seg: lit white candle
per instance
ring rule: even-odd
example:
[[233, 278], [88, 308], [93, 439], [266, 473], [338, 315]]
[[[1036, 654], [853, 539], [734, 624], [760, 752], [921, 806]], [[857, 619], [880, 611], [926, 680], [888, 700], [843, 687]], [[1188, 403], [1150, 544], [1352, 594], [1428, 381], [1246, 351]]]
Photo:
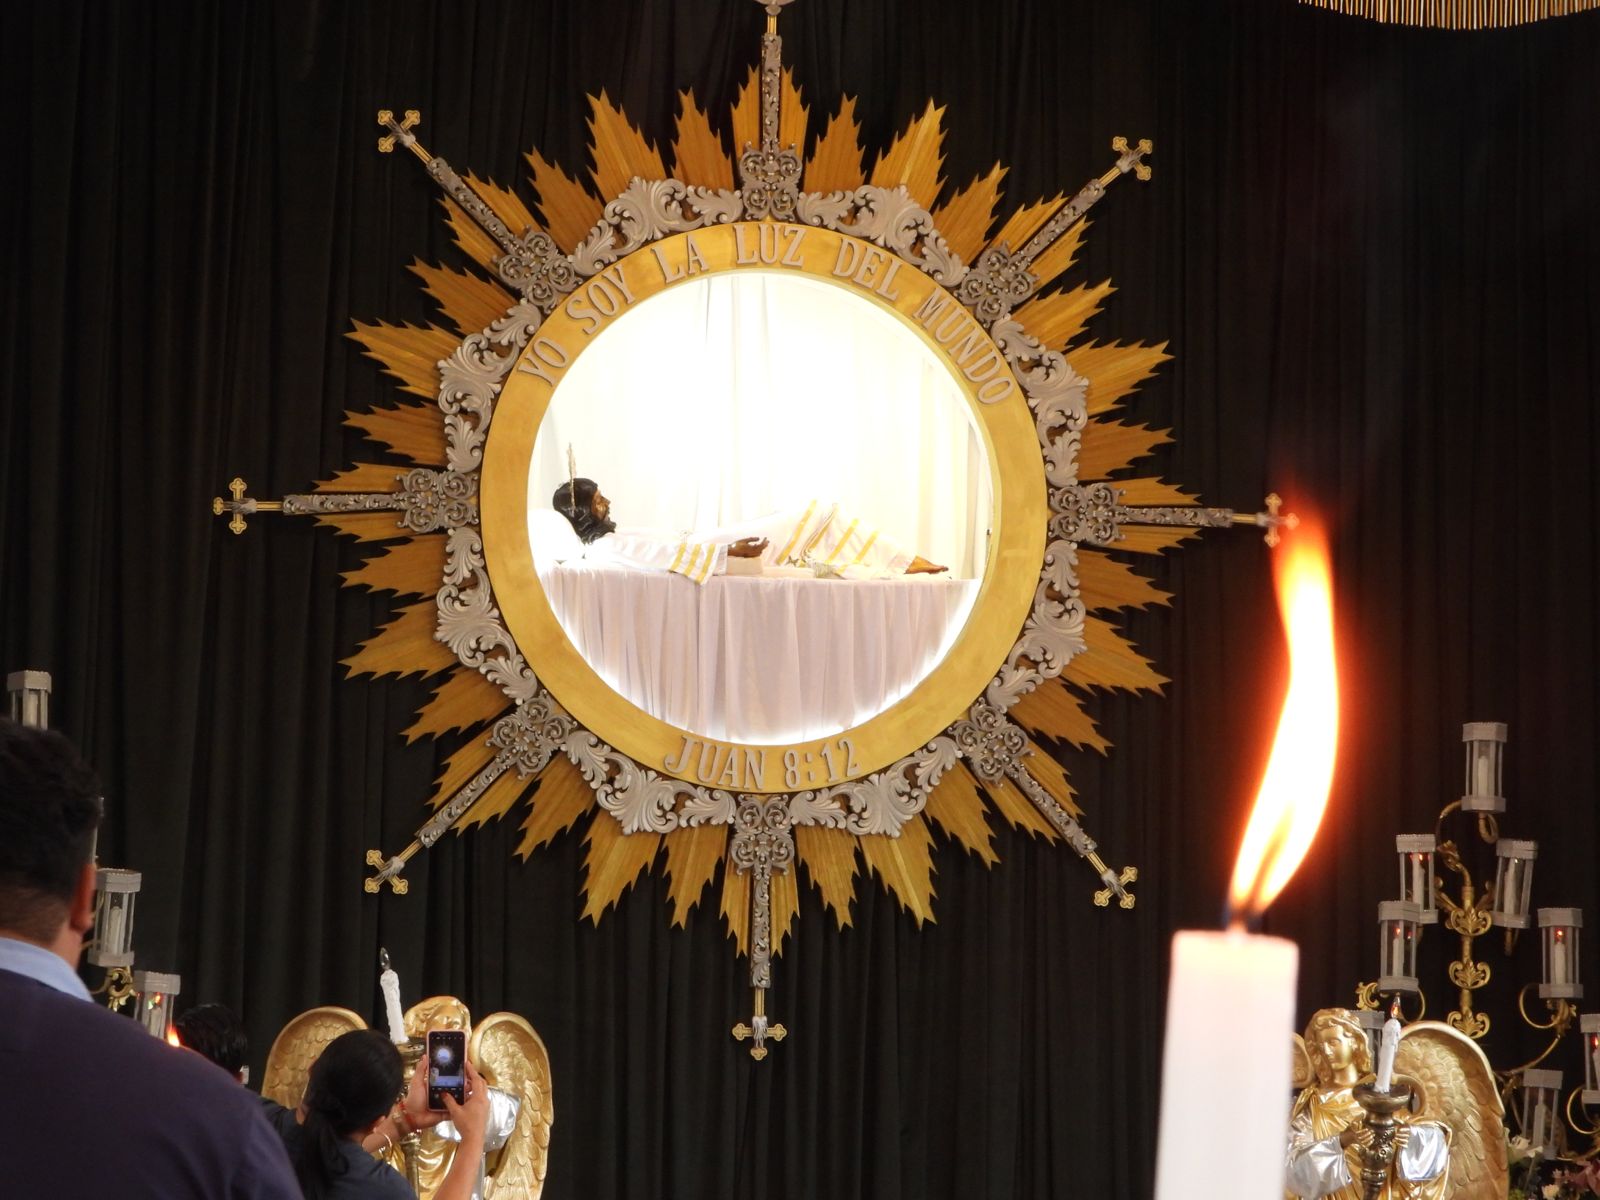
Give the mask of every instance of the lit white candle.
[[1500, 898], [1499, 908], [1501, 912], [1516, 915], [1522, 912], [1520, 889], [1521, 860], [1513, 857], [1507, 859], [1504, 880], [1505, 895]]
[[386, 967], [380, 975], [380, 985], [384, 998], [389, 1035], [393, 1044], [402, 1045], [409, 1043], [409, 1037], [406, 1032], [403, 1013], [400, 1002], [399, 980], [397, 974], [392, 968]]
[[107, 905], [107, 927], [101, 938], [101, 950], [118, 954], [124, 951], [123, 940], [125, 929], [125, 919], [124, 906], [108, 896]]
[[[1155, 1200], [1283, 1200], [1285, 1178], [1285, 1139], [1291, 1099], [1291, 1058], [1298, 951], [1288, 940], [1248, 934], [1238, 924], [1225, 932], [1180, 932], [1173, 939], [1165, 1040]], [[1279, 603], [1288, 632], [1291, 668], [1288, 693], [1258, 797], [1246, 829], [1230, 890], [1229, 907], [1241, 923], [1258, 916], [1290, 878], [1312, 841], [1326, 804], [1334, 766], [1338, 707], [1328, 555], [1318, 533], [1303, 522], [1294, 544], [1284, 544], [1274, 564]]]
[[1164, 1055], [1155, 1197], [1162, 1200], [1279, 1200], [1284, 1195], [1284, 1148], [1291, 1096], [1291, 1052], [1298, 950], [1289, 940], [1242, 933], [1186, 931], [1173, 939]]
[[1388, 1093], [1392, 1082], [1394, 1062], [1401, 1031], [1400, 1021], [1391, 1016], [1385, 1023], [1383, 1028], [1374, 1087], [1377, 1092]]
[[1591, 1066], [1593, 1070], [1591, 1081], [1596, 1089], [1600, 1089], [1600, 1038], [1591, 1038], [1592, 1048], [1590, 1058]]
[[1555, 985], [1565, 985], [1568, 981], [1567, 945], [1564, 929], [1557, 928], [1552, 931], [1550, 963], [1550, 982]]
[[1426, 878], [1424, 868], [1423, 854], [1413, 853], [1410, 857], [1412, 882], [1410, 900], [1424, 909], [1430, 907], [1431, 898], [1426, 893]]
[[1492, 766], [1492, 746], [1481, 746], [1475, 756], [1474, 767], [1473, 796], [1488, 797], [1496, 795]]

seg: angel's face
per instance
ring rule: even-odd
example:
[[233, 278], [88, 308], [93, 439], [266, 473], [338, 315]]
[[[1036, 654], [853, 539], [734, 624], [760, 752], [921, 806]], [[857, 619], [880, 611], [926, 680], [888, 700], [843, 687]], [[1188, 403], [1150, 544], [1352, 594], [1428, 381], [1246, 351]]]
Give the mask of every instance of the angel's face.
[[1356, 1062], [1358, 1051], [1355, 1036], [1347, 1029], [1336, 1023], [1328, 1022], [1319, 1028], [1313, 1043], [1314, 1051], [1330, 1074], [1343, 1072]]

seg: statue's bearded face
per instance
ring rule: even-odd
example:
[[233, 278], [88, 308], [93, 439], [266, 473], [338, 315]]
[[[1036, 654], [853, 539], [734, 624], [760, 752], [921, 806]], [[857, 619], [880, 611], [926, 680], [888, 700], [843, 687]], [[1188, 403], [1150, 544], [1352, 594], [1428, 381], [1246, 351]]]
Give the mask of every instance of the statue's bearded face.
[[607, 519], [610, 511], [610, 501], [597, 488], [590, 502], [590, 512], [598, 520], [603, 521]]

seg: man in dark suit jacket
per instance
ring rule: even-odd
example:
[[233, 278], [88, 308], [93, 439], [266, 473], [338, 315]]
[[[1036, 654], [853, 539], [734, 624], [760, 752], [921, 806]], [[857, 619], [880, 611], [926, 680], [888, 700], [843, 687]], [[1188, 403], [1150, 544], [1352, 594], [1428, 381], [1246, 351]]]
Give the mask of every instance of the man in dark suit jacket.
[[140, 1026], [95, 1004], [75, 970], [93, 916], [95, 881], [93, 846], [102, 811], [97, 779], [64, 737], [0, 720], [0, 1128], [9, 1131], [1, 1191], [20, 1198], [115, 1196], [171, 1200], [299, 1200], [300, 1194], [280, 1141], [259, 1112], [259, 1101], [214, 1064], [150, 1036]]

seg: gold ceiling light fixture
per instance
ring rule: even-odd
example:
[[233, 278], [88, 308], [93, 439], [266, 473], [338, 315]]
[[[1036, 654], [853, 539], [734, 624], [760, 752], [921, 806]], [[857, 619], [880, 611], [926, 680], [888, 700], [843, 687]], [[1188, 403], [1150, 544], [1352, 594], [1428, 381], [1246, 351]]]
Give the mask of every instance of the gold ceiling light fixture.
[[[1148, 180], [1151, 142], [1114, 139], [1112, 164], [1073, 195], [1002, 209], [1002, 165], [954, 190], [942, 176], [945, 109], [931, 104], [870, 162], [848, 96], [813, 138], [808, 105], [783, 64], [772, 2], [760, 58], [719, 130], [686, 91], [666, 155], [604, 96], [589, 97], [590, 170], [577, 176], [531, 151], [532, 207], [513, 189], [457, 172], [417, 140], [418, 113], [379, 112], [380, 150], [409, 149], [444, 192], [445, 218], [470, 266], [412, 265], [447, 324], [356, 323], [352, 335], [414, 398], [346, 418], [400, 462], [359, 463], [301, 495], [254, 501], [238, 479], [213, 508], [238, 533], [257, 511], [307, 515], [381, 549], [344, 582], [411, 599], [345, 663], [352, 675], [427, 675], [440, 681], [406, 738], [466, 735], [434, 786], [431, 816], [398, 854], [369, 851], [367, 891], [406, 891], [405, 863], [439, 839], [524, 810], [517, 854], [524, 859], [577, 825], [586, 839], [585, 916], [597, 921], [647, 869], [663, 869], [677, 926], [709, 891], [750, 970], [754, 1015], [733, 1029], [759, 1059], [782, 1033], [765, 1015], [771, 965], [799, 915], [799, 867], [843, 928], [861, 880], [874, 874], [919, 924], [933, 918], [933, 829], [993, 866], [993, 819], [1075, 850], [1099, 877], [1093, 903], [1133, 908], [1135, 869], [1109, 867], [1083, 825], [1077, 794], [1045, 738], [1104, 753], [1110, 747], [1085, 706], [1098, 690], [1158, 691], [1166, 681], [1118, 627], [1119, 614], [1169, 601], [1132, 563], [1177, 546], [1200, 528], [1252, 523], [1273, 543], [1290, 516], [1206, 507], [1164, 479], [1128, 475], [1169, 433], [1118, 417], [1129, 395], [1168, 358], [1164, 344], [1098, 342], [1084, 337], [1112, 282], [1061, 284], [1081, 249], [1088, 211], [1124, 173]], [[610, 322], [691, 279], [752, 271], [801, 277], [896, 319], [945, 369], [979, 434], [993, 486], [981, 583], [944, 656], [904, 695], [846, 729], [783, 743], [742, 744], [671, 724], [601, 678], [555, 615], [535, 565], [529, 531], [533, 446], [558, 384]]]

